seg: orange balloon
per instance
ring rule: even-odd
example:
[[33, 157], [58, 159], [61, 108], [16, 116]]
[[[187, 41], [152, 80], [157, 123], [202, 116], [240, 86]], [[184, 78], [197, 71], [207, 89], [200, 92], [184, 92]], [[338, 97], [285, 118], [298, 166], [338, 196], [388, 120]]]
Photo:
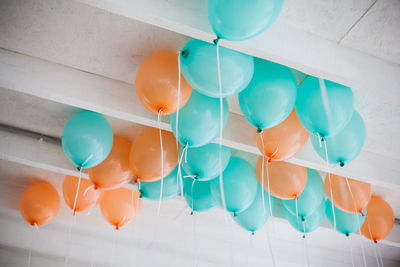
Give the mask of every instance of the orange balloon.
[[131, 148], [131, 143], [126, 139], [122, 137], [114, 136], [113, 145], [111, 151], [107, 157], [103, 162], [96, 166], [88, 170], [88, 174], [96, 189], [98, 188], [103, 189], [112, 189], [123, 186], [128, 183], [132, 179], [133, 175], [132, 169], [129, 162], [129, 155]]
[[[331, 181], [329, 184], [329, 177], [327, 173], [324, 184], [325, 190], [328, 197], [334, 204], [337, 208], [343, 211], [351, 213], [359, 213], [363, 214], [363, 211], [367, 206], [371, 198], [371, 188], [370, 184], [352, 179], [348, 178], [348, 180], [351, 191], [351, 193], [349, 189], [345, 177], [330, 174]], [[331, 187], [332, 188], [333, 202], [331, 196]]]
[[390, 205], [386, 201], [381, 198], [373, 195], [367, 207], [367, 213], [366, 218], [363, 224], [360, 229], [361, 233], [367, 238], [376, 242], [385, 238], [391, 231], [394, 225], [394, 213]]
[[[268, 166], [269, 181], [269, 185], [271, 194], [276, 197], [280, 199], [285, 199], [285, 200], [297, 198], [302, 192], [306, 184], [307, 178], [307, 168], [300, 166], [281, 161], [274, 161], [267, 164], [267, 159], [264, 158], [264, 188], [268, 193], [268, 185], [267, 168]], [[263, 157], [259, 156], [256, 169], [257, 177], [262, 186], [262, 163]]]
[[[170, 51], [165, 51], [156, 53], [147, 58], [141, 65], [137, 71], [135, 84], [137, 96], [146, 108], [157, 115], [161, 109], [163, 115], [168, 115], [177, 112], [178, 84], [178, 54]], [[181, 108], [185, 105], [189, 98], [192, 90], [191, 86], [187, 83], [182, 74], [181, 74], [181, 82], [179, 108]]]
[[140, 194], [139, 191], [125, 188], [116, 188], [118, 189], [108, 190], [104, 191], [99, 201], [101, 211], [105, 219], [118, 230], [119, 228], [128, 224], [135, 219], [137, 212], [139, 212], [142, 200], [143, 199], [139, 198]]
[[20, 204], [19, 208], [22, 216], [30, 225], [35, 226], [40, 226], [45, 225], [52, 221], [57, 215], [59, 211], [60, 207], [60, 198], [56, 189], [50, 184], [44, 181], [40, 181], [33, 184], [26, 189], [23, 193], [20, 198]]
[[[96, 194], [95, 192], [93, 183], [87, 179], [81, 178], [75, 209], [73, 212], [74, 216], [76, 212], [80, 212], [85, 211], [91, 208], [96, 204], [99, 194]], [[79, 178], [74, 176], [66, 175], [64, 179], [63, 186], [63, 196], [64, 200], [69, 208], [73, 210], [76, 194], [78, 188], [78, 184]]]
[[297, 117], [295, 109], [293, 109], [289, 116], [281, 123], [274, 127], [267, 129], [263, 129], [262, 133], [258, 133], [256, 128], [254, 128], [254, 136], [258, 147], [261, 152], [266, 156], [272, 160], [279, 161], [287, 160], [297, 154], [303, 147], [307, 141], [309, 136], [309, 132], [303, 127]]
[[171, 132], [162, 131], [163, 155], [163, 177], [161, 177], [161, 147], [160, 143], [159, 130], [155, 128], [148, 128], [141, 133], [135, 140], [131, 148], [130, 157], [130, 162], [133, 169], [133, 172], [137, 179], [147, 182], [159, 180], [168, 175], [174, 170], [178, 162], [178, 150], [176, 146], [175, 138]]

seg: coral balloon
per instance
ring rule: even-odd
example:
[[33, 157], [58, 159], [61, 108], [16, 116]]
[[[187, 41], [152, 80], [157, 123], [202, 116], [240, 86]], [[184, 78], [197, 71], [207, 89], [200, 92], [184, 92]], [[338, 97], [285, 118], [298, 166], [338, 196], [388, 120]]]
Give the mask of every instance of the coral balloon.
[[376, 242], [385, 238], [391, 231], [394, 225], [394, 214], [392, 209], [390, 205], [386, 201], [381, 198], [377, 196], [372, 196], [370, 201], [367, 207], [367, 213], [366, 218], [363, 224], [360, 229], [361, 233], [367, 238]]
[[98, 188], [103, 189], [112, 189], [123, 186], [125, 184], [129, 183], [129, 182], [133, 176], [132, 168], [131, 168], [129, 160], [129, 155], [131, 148], [131, 143], [127, 139], [118, 136], [114, 136], [114, 140], [112, 148], [110, 153], [104, 161], [98, 165], [88, 170], [88, 174], [96, 189]]
[[[175, 52], [163, 51], [154, 54], [147, 58], [140, 66], [136, 75], [135, 85], [137, 95], [144, 106], [150, 111], [156, 114], [161, 110], [163, 115], [168, 115], [177, 111], [178, 87], [178, 56]], [[179, 97], [179, 108], [183, 107], [189, 98], [192, 90], [190, 85], [187, 83], [182, 74], [181, 74], [181, 85]]]
[[349, 189], [345, 177], [339, 176], [332, 174], [330, 176], [330, 183], [328, 174], [327, 174], [324, 185], [327, 196], [332, 202], [331, 193], [331, 189], [332, 187], [333, 202], [336, 207], [341, 210], [346, 212], [355, 213], [363, 213], [362, 211], [366, 208], [371, 198], [371, 185], [367, 183], [355, 180], [348, 178], [348, 182], [351, 190], [351, 193]]
[[[267, 160], [264, 159], [264, 188], [268, 193], [267, 168], [268, 166], [270, 194], [280, 199], [285, 199], [285, 200], [297, 198], [302, 192], [306, 184], [307, 178], [307, 168], [285, 162], [272, 162], [267, 165]], [[261, 185], [263, 184], [262, 173], [262, 163], [263, 159], [261, 155], [258, 159], [256, 173], [257, 171], [257, 177]]]
[[35, 226], [39, 226], [46, 225], [54, 219], [58, 213], [60, 206], [60, 198], [57, 191], [53, 186], [46, 182], [40, 181], [42, 182], [37, 182], [29, 186], [23, 193], [20, 198], [20, 202], [19, 206], [20, 212], [22, 216], [30, 225]]
[[286, 160], [292, 157], [298, 153], [303, 147], [308, 140], [309, 134], [301, 124], [297, 117], [295, 110], [293, 109], [289, 116], [281, 123], [274, 127], [268, 129], [264, 129], [261, 134], [257, 132], [256, 127], [254, 135], [259, 149], [264, 155], [273, 160], [277, 161]]
[[[64, 179], [63, 186], [63, 196], [64, 200], [70, 209], [72, 209], [75, 216], [75, 212], [80, 212], [85, 211], [95, 206], [97, 199], [99, 194], [95, 194], [93, 184], [90, 180], [86, 179], [81, 179], [79, 189], [78, 196], [77, 193], [79, 178], [77, 177], [66, 175]], [[75, 211], [74, 209], [75, 197], [76, 198]]]
[[139, 191], [125, 188], [119, 188], [117, 189], [109, 190], [105, 190], [102, 195], [99, 201], [101, 211], [105, 219], [118, 230], [119, 228], [128, 224], [135, 219], [137, 214], [140, 210], [141, 202], [143, 201], [139, 198], [140, 194]]
[[[159, 130], [154, 128], [148, 128], [139, 135], [131, 146], [130, 157], [130, 163], [133, 169], [133, 172], [136, 177], [141, 180], [147, 182], [159, 180], [164, 177], [161, 177], [161, 150]], [[176, 168], [178, 161], [178, 150], [176, 146], [175, 138], [171, 132], [162, 131], [163, 155], [163, 174], [165, 178], [169, 174]]]

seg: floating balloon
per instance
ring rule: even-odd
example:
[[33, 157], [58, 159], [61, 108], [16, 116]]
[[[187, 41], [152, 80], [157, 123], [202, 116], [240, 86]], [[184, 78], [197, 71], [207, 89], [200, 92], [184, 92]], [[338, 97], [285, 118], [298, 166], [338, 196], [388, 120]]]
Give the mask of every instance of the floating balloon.
[[[220, 107], [219, 100], [217, 99], [210, 98], [193, 91], [189, 100], [185, 106], [180, 110], [178, 120], [178, 137], [176, 131], [176, 112], [170, 116], [170, 123], [175, 136], [181, 144], [191, 147], [197, 147], [205, 145], [209, 143], [219, 136], [220, 130]], [[228, 104], [226, 100], [223, 101], [223, 129], [225, 126], [228, 118], [229, 110]]]
[[88, 170], [88, 174], [96, 189], [98, 188], [103, 189], [112, 189], [123, 186], [129, 182], [133, 176], [132, 169], [129, 162], [129, 155], [131, 148], [131, 143], [127, 139], [118, 136], [114, 136], [114, 140], [112, 148], [110, 153], [104, 161], [98, 165]]
[[224, 39], [235, 41], [245, 40], [256, 36], [261, 33], [274, 23], [281, 11], [283, 4], [283, 0], [252, 0], [250, 5], [247, 0], [208, 0], [208, 15], [209, 21], [216, 35]]
[[168, 115], [177, 111], [178, 103], [178, 80], [180, 74], [181, 84], [179, 99], [179, 108], [183, 107], [189, 98], [191, 93], [192, 89], [180, 73], [178, 75], [178, 57], [177, 53], [166, 51], [162, 51], [154, 54], [147, 58], [140, 66], [137, 72], [136, 77], [135, 84], [137, 96], [145, 107], [150, 111], [156, 114], [161, 110], [163, 115]]
[[[196, 90], [202, 94], [210, 97], [219, 98], [220, 94], [217, 63], [217, 46], [200, 40], [192, 39], [182, 48], [181, 56], [182, 72], [188, 83]], [[222, 89], [222, 96], [223, 98], [237, 94], [245, 88], [249, 83], [253, 75], [254, 67], [253, 57], [221, 46], [219, 52]]]
[[106, 190], [104, 191], [99, 201], [100, 207], [102, 214], [106, 220], [118, 230], [119, 228], [128, 224], [136, 218], [136, 216], [140, 209], [141, 203], [140, 195], [139, 191], [129, 189], [125, 188], [116, 188], [118, 189]]
[[[219, 176], [220, 167], [219, 162], [219, 152], [220, 146], [217, 144], [211, 143], [204, 146], [193, 148], [188, 148], [186, 158], [186, 160], [182, 162], [182, 166], [186, 173], [190, 174], [196, 177], [196, 179], [200, 181], [209, 180]], [[221, 167], [222, 171], [225, 169], [229, 162], [231, 155], [231, 149], [222, 145], [221, 150]]]
[[334, 207], [335, 219], [332, 212], [332, 204], [328, 199], [326, 202], [326, 216], [329, 222], [333, 227], [336, 220], [336, 230], [346, 235], [346, 236], [359, 230], [364, 221], [366, 217], [367, 216], [363, 216], [359, 213], [355, 214], [356, 213], [350, 213], [342, 211]]
[[[362, 213], [367, 206], [371, 198], [371, 185], [367, 183], [347, 178], [349, 185], [348, 185], [345, 177], [330, 174], [330, 183], [329, 180], [329, 175], [327, 174], [325, 181], [325, 191], [329, 199], [332, 201], [331, 194], [331, 189], [332, 187], [333, 202], [336, 207], [341, 210], [346, 212], [355, 213]], [[351, 192], [349, 189], [350, 186]]]
[[101, 114], [89, 111], [82, 111], [71, 118], [65, 126], [62, 135], [62, 146], [65, 154], [71, 162], [72, 162], [79, 168], [88, 168], [96, 166], [104, 160], [108, 155], [111, 149], [113, 141], [113, 135], [111, 127], [105, 118]]
[[207, 211], [217, 206], [217, 203], [213, 196], [211, 192], [211, 185], [213, 180], [201, 181], [190, 178], [183, 178], [183, 188], [185, 199], [188, 205], [193, 211], [202, 212]]
[[[248, 208], [254, 200], [256, 196], [258, 187], [257, 178], [252, 168], [249, 163], [242, 159], [237, 157], [231, 157], [228, 165], [223, 173], [223, 188], [224, 192], [226, 209], [230, 212], [236, 214]], [[220, 177], [212, 180], [211, 189], [212, 194], [220, 206], [223, 207], [222, 195], [220, 189]]]
[[244, 116], [252, 125], [258, 129], [265, 129], [273, 127], [279, 124], [285, 119], [287, 118], [294, 108], [296, 99], [297, 84], [295, 78], [289, 68], [269, 61], [256, 62], [253, 77], [249, 85], [239, 95], [239, 100], [240, 108]]
[[276, 126], [272, 128], [263, 130], [262, 133], [258, 133], [258, 129], [255, 129], [254, 136], [258, 147], [261, 152], [262, 153], [269, 158], [276, 161], [286, 160], [292, 157], [298, 153], [303, 147], [308, 140], [309, 134], [303, 127], [297, 117], [295, 110], [293, 110], [287, 118], [282, 122]]
[[[77, 192], [78, 188], [79, 178], [73, 176], [67, 175], [64, 177], [63, 188], [63, 197], [68, 207], [75, 212], [80, 212], [88, 210], [94, 206], [95, 206], [98, 196], [94, 191], [94, 185], [90, 180], [86, 179], [81, 179], [78, 194]], [[75, 210], [74, 208], [74, 204], [75, 203]], [[76, 204], [75, 200], [76, 198]]]
[[308, 131], [316, 135], [318, 134], [322, 137], [332, 136], [340, 132], [347, 124], [350, 120], [352, 116], [354, 108], [354, 103], [353, 94], [351, 88], [336, 83], [331, 81], [319, 79], [315, 77], [309, 76], [301, 84], [297, 93], [296, 107], [296, 111], [300, 121]]
[[[303, 191], [299, 196], [297, 202], [297, 212], [298, 216], [306, 217], [312, 214], [320, 205], [320, 204], [324, 199], [325, 192], [323, 182], [318, 172], [312, 169], [307, 169], [307, 179], [306, 184]], [[286, 209], [292, 213], [292, 214], [296, 215], [296, 199], [291, 199], [289, 200], [281, 200]]]
[[286, 217], [291, 225], [297, 230], [302, 233], [309, 233], [313, 231], [319, 227], [323, 221], [323, 220], [325, 216], [325, 203], [326, 202], [322, 201], [319, 206], [311, 215], [304, 217], [297, 217], [285, 208], [284, 211]]
[[46, 182], [41, 181], [33, 184], [28, 187], [23, 193], [20, 198], [19, 208], [22, 216], [30, 225], [35, 226], [40, 226], [45, 225], [52, 221], [57, 215], [59, 211], [60, 205], [60, 199], [57, 190], [53, 186]]
[[[267, 160], [264, 159], [264, 188], [268, 193], [268, 183], [267, 170], [269, 175], [270, 194], [278, 198], [288, 200], [298, 198], [303, 191], [306, 184], [307, 178], [307, 168], [300, 166], [281, 161], [273, 161], [267, 165]], [[257, 178], [261, 185], [263, 184], [262, 173], [262, 163], [263, 159], [261, 155], [257, 162]]]
[[[333, 136], [326, 137], [324, 140], [326, 143], [328, 158], [328, 162], [334, 164], [339, 163], [343, 166], [349, 162], [355, 159], [360, 153], [362, 149], [365, 142], [366, 136], [366, 129], [363, 120], [357, 111], [354, 111], [352, 117], [350, 121], [343, 130]], [[326, 160], [325, 145], [321, 143], [318, 137], [312, 134], [311, 139], [313, 147], [320, 157]]]
[[361, 233], [367, 238], [376, 242], [385, 238], [391, 231], [394, 225], [394, 214], [392, 209], [390, 205], [386, 201], [381, 198], [373, 195], [367, 207], [367, 213], [366, 218], [363, 224], [360, 229]]
[[[141, 133], [135, 140], [131, 147], [130, 156], [130, 163], [134, 174], [139, 180], [147, 182], [155, 181], [161, 179], [161, 150], [159, 130], [155, 128], [148, 128]], [[164, 177], [170, 174], [175, 168], [178, 162], [178, 152], [175, 139], [172, 133], [162, 130], [163, 156], [163, 171]]]
[[[167, 176], [163, 178], [163, 183], [162, 200], [170, 199], [178, 195], [180, 191], [180, 186], [178, 181], [177, 176], [178, 167], [176, 167], [172, 173]], [[148, 199], [160, 201], [161, 179], [156, 181], [150, 182], [138, 181], [140, 184], [140, 190], [141, 196]]]

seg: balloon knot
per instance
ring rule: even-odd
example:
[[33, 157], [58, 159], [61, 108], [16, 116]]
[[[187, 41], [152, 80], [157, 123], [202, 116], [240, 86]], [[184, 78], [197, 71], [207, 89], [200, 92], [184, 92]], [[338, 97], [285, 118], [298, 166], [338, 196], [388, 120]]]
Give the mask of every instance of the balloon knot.
[[95, 184], [94, 186], [94, 190], [98, 190], [99, 189], [98, 185]]
[[375, 239], [373, 239], [373, 242], [376, 244], [379, 242]]
[[80, 171], [81, 171], [82, 166], [81, 168], [81, 166], [77, 166], [77, 170]]
[[36, 221], [32, 221], [31, 224], [31, 226], [37, 226], [37, 222]]
[[143, 191], [141, 190], [139, 190], [139, 198], [143, 198]]
[[193, 209], [190, 214], [191, 215], [193, 215], [194, 214]]
[[321, 142], [325, 142], [326, 140], [326, 138], [321, 134], [319, 134], [320, 138], [321, 138]]
[[233, 216], [236, 217], [237, 215], [237, 213], [235, 212], [233, 212]]
[[268, 157], [268, 163], [271, 163], [272, 159], [272, 157]]
[[348, 237], [349, 237], [349, 233], [345, 233], [345, 236]]
[[119, 224], [118, 224], [115, 226], [116, 230], [119, 230]]
[[297, 193], [296, 195], [295, 193], [294, 198], [295, 200], [299, 200]]
[[339, 165], [340, 167], [344, 167], [345, 165], [343, 161], [339, 161]]
[[362, 216], [365, 216], [364, 212], [361, 210], [359, 211]]
[[302, 237], [304, 240], [306, 237], [306, 235], [304, 233]]
[[184, 59], [186, 57], [189, 55], [189, 51], [186, 49], [184, 51], [183, 49], [180, 53]]
[[138, 178], [135, 178], [133, 181], [133, 183], [137, 184], [138, 182]]
[[263, 131], [264, 130], [259, 127], [257, 127], [257, 133], [259, 134], [263, 132]]
[[301, 216], [301, 217], [302, 222], [306, 221], [305, 220], [304, 216]]
[[220, 39], [220, 38], [218, 35], [217, 38], [213, 40], [213, 42], [216, 46], [217, 45]]

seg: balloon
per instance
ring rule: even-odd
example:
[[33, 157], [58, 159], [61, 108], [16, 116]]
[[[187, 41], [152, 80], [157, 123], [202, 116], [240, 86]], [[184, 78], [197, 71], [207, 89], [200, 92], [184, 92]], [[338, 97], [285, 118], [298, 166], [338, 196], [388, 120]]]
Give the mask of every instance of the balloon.
[[[63, 194], [64, 200], [68, 207], [73, 211], [75, 216], [75, 212], [80, 212], [88, 210], [94, 206], [95, 206], [96, 202], [98, 198], [98, 194], [95, 194], [93, 184], [90, 180], [82, 178], [80, 182], [78, 195], [76, 197], [78, 186], [79, 178], [73, 176], [67, 175], [64, 177], [63, 188]], [[75, 198], [77, 199], [75, 206], [75, 211], [74, 208]]]
[[371, 185], [367, 183], [355, 180], [348, 178], [348, 182], [351, 189], [351, 193], [348, 187], [345, 177], [330, 174], [330, 183], [329, 180], [329, 176], [327, 173], [325, 180], [325, 191], [329, 199], [332, 201], [331, 196], [331, 189], [332, 187], [333, 202], [336, 207], [341, 210], [346, 212], [355, 213], [359, 212], [360, 214], [366, 208], [371, 198]]
[[[174, 134], [181, 144], [186, 145], [186, 144], [190, 147], [197, 147], [205, 145], [209, 143], [219, 136], [220, 130], [220, 106], [219, 99], [210, 98], [193, 91], [189, 100], [185, 106], [180, 110], [178, 120], [178, 137], [176, 131], [176, 112], [170, 116], [170, 123]], [[229, 109], [227, 101], [224, 98], [223, 107], [223, 128], [225, 127], [229, 113]]]
[[59, 211], [60, 207], [60, 199], [57, 190], [53, 186], [46, 182], [41, 181], [33, 184], [28, 187], [23, 193], [20, 198], [19, 208], [22, 216], [30, 225], [35, 226], [40, 226], [45, 225], [51, 222], [57, 215]]
[[253, 77], [249, 85], [239, 95], [239, 102], [241, 111], [247, 120], [255, 127], [259, 129], [264, 129], [273, 127], [281, 123], [291, 113], [294, 108], [296, 99], [297, 84], [295, 78], [289, 68], [269, 61], [262, 61], [258, 64], [258, 60], [255, 65], [255, 69]]
[[[135, 140], [131, 147], [130, 156], [130, 163], [134, 174], [139, 180], [147, 182], [155, 181], [161, 179], [161, 150], [159, 130], [155, 128], [148, 128], [141, 133]], [[171, 173], [175, 168], [178, 162], [178, 151], [173, 133], [162, 130], [163, 156], [163, 173], [165, 177]]]
[[234, 41], [238, 41], [248, 39], [258, 35], [261, 33], [274, 23], [281, 11], [283, 4], [283, 0], [252, 0], [250, 4], [248, 0], [208, 0], [208, 15], [209, 21], [216, 35], [221, 38]]
[[123, 186], [129, 182], [133, 176], [132, 169], [129, 162], [129, 155], [131, 148], [131, 143], [127, 139], [118, 136], [114, 136], [114, 140], [112, 148], [110, 153], [104, 161], [98, 165], [88, 170], [88, 174], [96, 189], [98, 188], [103, 189], [112, 189]]
[[[178, 57], [177, 53], [166, 51], [162, 51], [154, 54], [147, 58], [140, 66], [137, 72], [136, 77], [135, 84], [137, 96], [145, 107], [150, 111], [156, 114], [161, 110], [163, 115], [168, 115], [177, 111], [178, 87]], [[183, 107], [189, 98], [191, 93], [192, 89], [183, 77], [181, 73], [181, 83], [179, 100], [179, 108]]]
[[272, 160], [279, 161], [288, 159], [292, 157], [298, 153], [303, 147], [308, 140], [309, 134], [303, 127], [299, 121], [296, 114], [294, 109], [287, 118], [283, 122], [272, 128], [268, 129], [264, 129], [261, 134], [255, 128], [254, 136], [258, 147], [261, 152]]
[[[294, 199], [302, 193], [307, 181], [307, 168], [285, 162], [279, 161], [273, 161], [267, 165], [265, 160], [264, 163], [264, 188], [268, 193], [268, 187], [267, 166], [268, 167], [270, 190], [271, 195], [280, 199]], [[262, 156], [259, 156], [257, 163], [257, 178], [262, 186]]]
[[[354, 111], [350, 122], [346, 125], [344, 129], [335, 135], [324, 138], [326, 145], [328, 153], [328, 162], [333, 164], [340, 163], [342, 167], [349, 162], [355, 159], [360, 153], [362, 149], [365, 142], [366, 136], [366, 129], [363, 120], [357, 111]], [[320, 145], [320, 139], [316, 136], [312, 135], [311, 140], [313, 147], [320, 157], [326, 160], [325, 146], [324, 144]]]
[[[346, 235], [346, 236], [359, 230], [364, 221], [366, 217], [367, 216], [363, 216], [359, 213], [355, 214], [356, 213], [350, 213], [342, 211], [336, 208], [334, 208], [336, 224], [336, 230]], [[326, 202], [326, 216], [329, 222], [333, 227], [334, 225], [334, 219], [332, 211], [332, 204], [328, 199]]]
[[[262, 194], [262, 190], [260, 186], [258, 186], [257, 194], [255, 199], [251, 205], [245, 210], [239, 213], [233, 217], [236, 222], [245, 229], [251, 232], [254, 232], [260, 229], [266, 222], [270, 215], [269, 202], [269, 196], [267, 192], [264, 192], [264, 206], [263, 203]], [[271, 195], [271, 207], [273, 204], [273, 198]]]
[[367, 238], [376, 242], [385, 238], [391, 231], [394, 225], [394, 214], [392, 209], [390, 205], [386, 201], [381, 198], [373, 195], [367, 207], [367, 213], [366, 218], [363, 224], [360, 229], [360, 232]]
[[113, 141], [113, 135], [111, 127], [105, 118], [101, 114], [89, 111], [82, 111], [71, 118], [65, 126], [62, 135], [62, 146], [65, 154], [71, 162], [72, 162], [79, 168], [88, 168], [96, 166], [104, 160], [108, 155], [111, 149]]
[[319, 227], [323, 221], [325, 214], [325, 203], [326, 202], [322, 201], [317, 209], [310, 215], [305, 217], [301, 217], [299, 216], [298, 218], [289, 211], [286, 209], [284, 209], [284, 212], [290, 224], [297, 230], [302, 233], [309, 233], [313, 231]]
[[[231, 157], [227, 167], [226, 168], [223, 173], [223, 186], [226, 208], [228, 211], [236, 214], [248, 208], [254, 200], [256, 196], [258, 187], [257, 178], [252, 168], [248, 162], [238, 157]], [[220, 206], [223, 207], [222, 196], [220, 190], [220, 177], [212, 180], [211, 189], [212, 194]]]
[[[218, 75], [217, 54], [217, 46], [200, 40], [192, 39], [182, 49], [181, 56], [182, 72], [188, 83], [196, 90], [202, 94], [210, 97], [219, 98], [220, 94]], [[222, 89], [222, 96], [223, 98], [237, 94], [245, 88], [249, 83], [253, 75], [254, 67], [253, 57], [221, 46], [219, 50], [220, 65]]]
[[[312, 169], [307, 169], [307, 179], [306, 184], [303, 191], [299, 196], [297, 202], [297, 214], [300, 216], [305, 217], [310, 215], [318, 208], [320, 204], [324, 199], [325, 192], [323, 182], [318, 172]], [[284, 207], [293, 214], [296, 215], [296, 199], [291, 199], [289, 200], [282, 200]]]
[[[217, 206], [217, 203], [213, 196], [211, 192], [211, 185], [213, 180], [202, 181], [196, 180], [192, 178], [188, 178], [184, 177], [183, 180], [183, 188], [185, 199], [188, 205], [193, 211], [202, 212], [207, 211]], [[215, 180], [219, 178], [215, 178]]]
[[[180, 191], [179, 181], [177, 177], [178, 166], [169, 175], [163, 178], [163, 187], [162, 200], [170, 199], [178, 195]], [[153, 182], [146, 182], [138, 180], [138, 183], [140, 183], [140, 192], [142, 197], [153, 200], [159, 200], [160, 198], [161, 183], [161, 179]]]
[[[209, 180], [219, 176], [220, 167], [219, 164], [219, 149], [220, 149], [218, 144], [211, 143], [201, 147], [192, 148], [188, 148], [186, 158], [188, 160], [182, 161], [182, 166], [186, 173], [196, 176], [196, 179], [200, 181]], [[228, 164], [231, 156], [231, 149], [225, 146], [221, 146], [221, 160], [222, 164], [221, 169], [224, 170]]]
[[142, 200], [139, 198], [140, 194], [139, 191], [129, 189], [125, 188], [116, 188], [118, 189], [106, 190], [104, 191], [99, 201], [101, 213], [106, 220], [118, 230], [119, 228], [128, 224], [135, 219], [137, 212], [139, 212]]
[[319, 79], [315, 77], [309, 76], [301, 84], [297, 93], [296, 110], [300, 121], [308, 131], [316, 135], [318, 134], [322, 137], [332, 136], [341, 131], [347, 124], [350, 120], [352, 116], [354, 108], [354, 103], [353, 94], [351, 88], [342, 85], [331, 81]]

